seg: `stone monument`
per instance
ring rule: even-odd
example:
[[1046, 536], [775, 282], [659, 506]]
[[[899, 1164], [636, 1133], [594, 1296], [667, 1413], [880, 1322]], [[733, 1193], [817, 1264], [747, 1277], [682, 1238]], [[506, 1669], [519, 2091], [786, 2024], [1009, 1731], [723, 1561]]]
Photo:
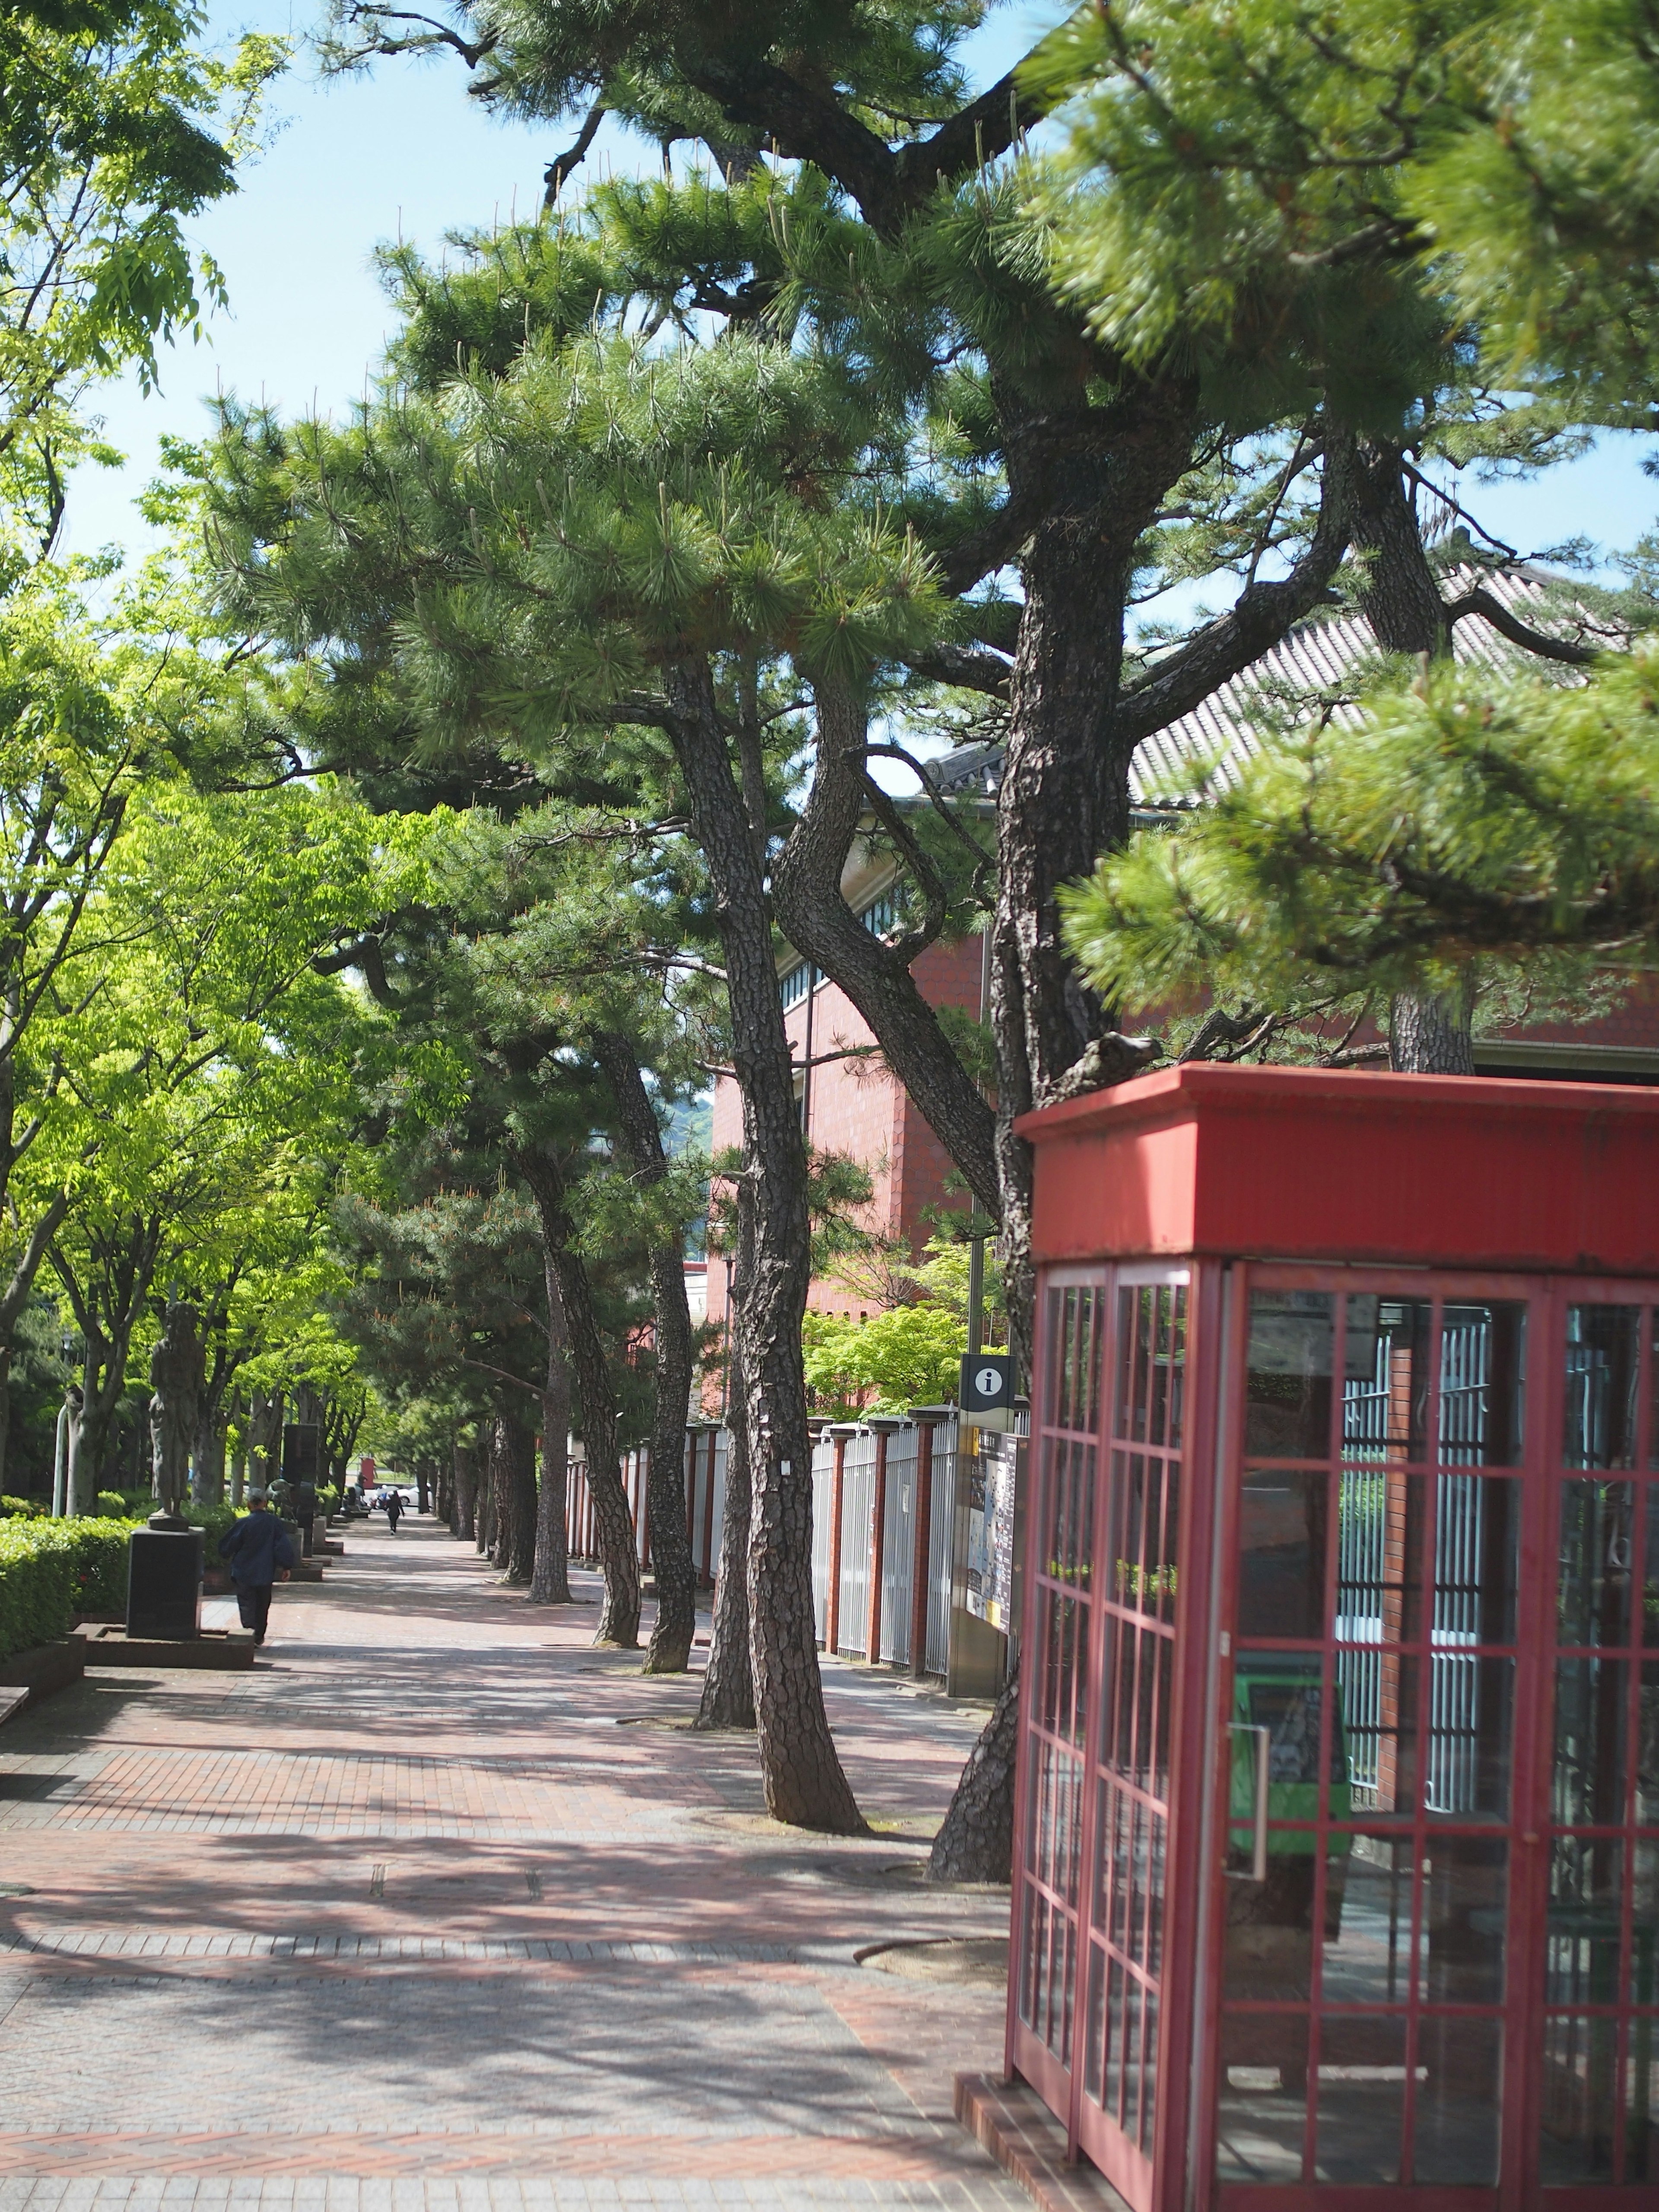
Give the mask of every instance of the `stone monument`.
[[130, 1638], [183, 1640], [198, 1638], [204, 1547], [203, 1533], [188, 1523], [178, 1510], [185, 1492], [190, 1453], [196, 1432], [205, 1364], [196, 1310], [177, 1299], [169, 1299], [162, 1333], [151, 1358], [149, 1416], [154, 1485], [158, 1506], [146, 1528], [131, 1537], [127, 1632]]
[[197, 1313], [189, 1305], [170, 1299], [162, 1334], [152, 1353], [149, 1371], [153, 1394], [149, 1405], [154, 1486], [159, 1510], [149, 1517], [151, 1527], [176, 1529], [187, 1526], [178, 1511], [186, 1487], [189, 1456], [196, 1435], [205, 1364]]

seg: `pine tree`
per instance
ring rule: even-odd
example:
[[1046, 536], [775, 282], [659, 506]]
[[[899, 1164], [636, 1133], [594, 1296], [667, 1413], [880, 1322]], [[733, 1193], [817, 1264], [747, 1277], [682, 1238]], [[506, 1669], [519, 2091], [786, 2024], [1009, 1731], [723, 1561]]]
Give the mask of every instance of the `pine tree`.
[[[1212, 811], [1158, 852], [1144, 843], [1071, 898], [1068, 938], [1098, 988], [1112, 976], [1142, 1002], [1153, 969], [1197, 983], [1196, 945], [1209, 944], [1208, 984], [1240, 990], [1267, 1031], [1334, 991], [1389, 997], [1391, 1063], [1403, 1069], [1473, 1073], [1471, 1022], [1480, 982], [1492, 993], [1518, 959], [1546, 989], [1597, 940], [1599, 898], [1578, 914], [1580, 856], [1605, 833], [1566, 819], [1572, 791], [1591, 805], [1645, 749], [1641, 715], [1597, 764], [1583, 750], [1594, 727], [1603, 743], [1632, 702], [1629, 671], [1592, 677], [1600, 700], [1563, 700], [1559, 665], [1587, 670], [1607, 640], [1522, 623], [1475, 580], [1451, 596], [1425, 552], [1416, 511], [1424, 457], [1547, 463], [1594, 422], [1627, 420], [1651, 375], [1646, 268], [1628, 252], [1642, 148], [1654, 144], [1654, 74], [1633, 10], [1473, 0], [1449, 10], [1345, 0], [1318, 20], [1268, 0], [1238, 8], [1129, 0], [1077, 17], [1049, 41], [1034, 72], [1050, 96], [1074, 99], [1073, 141], [1049, 192], [1061, 282], [1105, 337], [1147, 359], [1176, 342], [1297, 349], [1340, 374], [1340, 339], [1390, 297], [1389, 328], [1411, 341], [1384, 364], [1350, 347], [1348, 408], [1364, 426], [1354, 468], [1352, 594], [1382, 650], [1427, 664], [1449, 659], [1454, 623], [1474, 613], [1556, 670], [1493, 685], [1439, 674], [1404, 701], [1388, 688], [1364, 720], [1279, 741]], [[1529, 936], [1522, 911], [1537, 900], [1550, 915]], [[1507, 886], [1489, 866], [1502, 849], [1516, 871]], [[1379, 811], [1386, 777], [1396, 813]]]

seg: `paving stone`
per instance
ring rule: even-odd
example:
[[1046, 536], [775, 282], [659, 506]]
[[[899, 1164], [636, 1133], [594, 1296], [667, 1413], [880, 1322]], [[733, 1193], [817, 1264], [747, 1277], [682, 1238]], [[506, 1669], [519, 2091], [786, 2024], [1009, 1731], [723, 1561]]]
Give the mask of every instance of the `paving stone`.
[[592, 1650], [595, 1578], [575, 1577], [583, 1607], [534, 1610], [443, 1532], [417, 1522], [398, 1537], [356, 1528], [326, 1583], [280, 1592], [268, 1652], [244, 1675], [104, 1669], [7, 1728], [0, 1772], [51, 1783], [0, 1796], [0, 1839], [9, 1876], [33, 1893], [0, 1899], [0, 2212], [621, 2212], [621, 2207], [1012, 2210], [1026, 2202], [951, 2117], [953, 2074], [998, 2064], [1002, 2009], [996, 1993], [901, 1984], [857, 1969], [854, 1950], [896, 1937], [1003, 1933], [1006, 1903], [915, 1887], [915, 1868], [982, 1716], [856, 1664], [826, 1664], [832, 1723], [860, 1802], [884, 1831], [854, 1842], [782, 1831], [764, 1819], [752, 1738], [691, 1735], [698, 1681], [643, 1677], [637, 1657]]

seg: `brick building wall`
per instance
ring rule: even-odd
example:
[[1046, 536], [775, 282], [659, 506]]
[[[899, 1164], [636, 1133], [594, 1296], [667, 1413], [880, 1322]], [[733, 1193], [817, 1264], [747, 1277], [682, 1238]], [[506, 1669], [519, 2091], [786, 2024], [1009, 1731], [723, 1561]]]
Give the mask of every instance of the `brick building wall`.
[[[807, 1114], [810, 1141], [818, 1151], [843, 1154], [865, 1166], [875, 1186], [865, 1220], [882, 1236], [902, 1238], [919, 1255], [939, 1209], [968, 1210], [969, 1200], [943, 1147], [880, 1056], [858, 1057], [858, 1048], [874, 1046], [870, 1028], [838, 986], [823, 981], [787, 1010], [785, 1027], [798, 1067], [812, 1059]], [[1535, 1024], [1480, 1042], [1476, 1058], [1482, 1073], [1587, 1080], [1659, 1083], [1659, 975], [1638, 977], [1622, 1005], [1591, 1024]], [[915, 963], [915, 978], [931, 1004], [962, 1007], [978, 1016], [983, 940], [975, 937], [928, 948]], [[723, 1077], [717, 1082], [713, 1109], [713, 1150], [737, 1148], [741, 1141], [741, 1105], [734, 1080]], [[872, 1298], [836, 1281], [816, 1280], [808, 1297], [812, 1308], [857, 1316], [874, 1310]], [[726, 1269], [721, 1258], [710, 1256], [707, 1308], [710, 1321], [722, 1321], [726, 1309]]]
[[[817, 1151], [842, 1154], [866, 1168], [874, 1188], [863, 1218], [867, 1227], [884, 1237], [903, 1238], [918, 1255], [931, 1232], [931, 1214], [942, 1207], [966, 1211], [969, 1204], [945, 1149], [879, 1054], [860, 1056], [860, 1048], [875, 1045], [869, 1026], [840, 988], [826, 981], [787, 1010], [786, 1030], [795, 1063], [804, 1068], [810, 1053], [812, 1062], [805, 1109], [808, 1140]], [[934, 944], [918, 958], [912, 973], [930, 1004], [961, 1006], [977, 1017], [981, 995], [982, 941], [976, 936], [951, 944]], [[724, 1076], [717, 1080], [713, 1109], [712, 1147], [716, 1155], [741, 1143], [741, 1104], [736, 1082]], [[808, 1302], [820, 1310], [856, 1315], [871, 1310], [871, 1299], [832, 1281], [814, 1282]], [[711, 1322], [723, 1319], [726, 1307], [726, 1267], [719, 1255], [710, 1255], [707, 1310]]]

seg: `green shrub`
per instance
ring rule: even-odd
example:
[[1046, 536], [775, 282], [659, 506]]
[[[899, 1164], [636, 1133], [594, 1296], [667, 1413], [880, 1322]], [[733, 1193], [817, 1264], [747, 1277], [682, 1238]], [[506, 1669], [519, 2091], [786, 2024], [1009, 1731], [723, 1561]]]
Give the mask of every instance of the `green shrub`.
[[77, 1613], [125, 1613], [127, 1601], [129, 1536], [146, 1524], [141, 1518], [114, 1519], [99, 1516], [64, 1522], [55, 1524], [70, 1533], [76, 1578], [76, 1607]]
[[0, 1523], [0, 1657], [58, 1639], [67, 1634], [76, 1616], [90, 1613], [119, 1613], [125, 1610], [127, 1590], [128, 1537], [143, 1522], [92, 1516], [71, 1519], [9, 1520]]
[[184, 1516], [190, 1524], [203, 1530], [204, 1538], [204, 1554], [209, 1562], [216, 1558], [219, 1540], [240, 1516], [235, 1509], [227, 1504], [217, 1504], [204, 1507], [187, 1503], [181, 1509]]
[[319, 1487], [316, 1492], [316, 1504], [319, 1512], [325, 1516], [338, 1511], [340, 1501], [340, 1490], [337, 1485], [330, 1484]]
[[65, 1522], [28, 1522], [15, 1518], [0, 1524], [0, 1657], [61, 1638], [72, 1625], [75, 1591], [73, 1547], [64, 1540]]
[[124, 1493], [112, 1491], [99, 1491], [96, 1498], [97, 1514], [104, 1517], [125, 1518], [129, 1516], [129, 1503]]
[[41, 1517], [46, 1510], [40, 1501], [15, 1495], [0, 1495], [0, 1519]]

